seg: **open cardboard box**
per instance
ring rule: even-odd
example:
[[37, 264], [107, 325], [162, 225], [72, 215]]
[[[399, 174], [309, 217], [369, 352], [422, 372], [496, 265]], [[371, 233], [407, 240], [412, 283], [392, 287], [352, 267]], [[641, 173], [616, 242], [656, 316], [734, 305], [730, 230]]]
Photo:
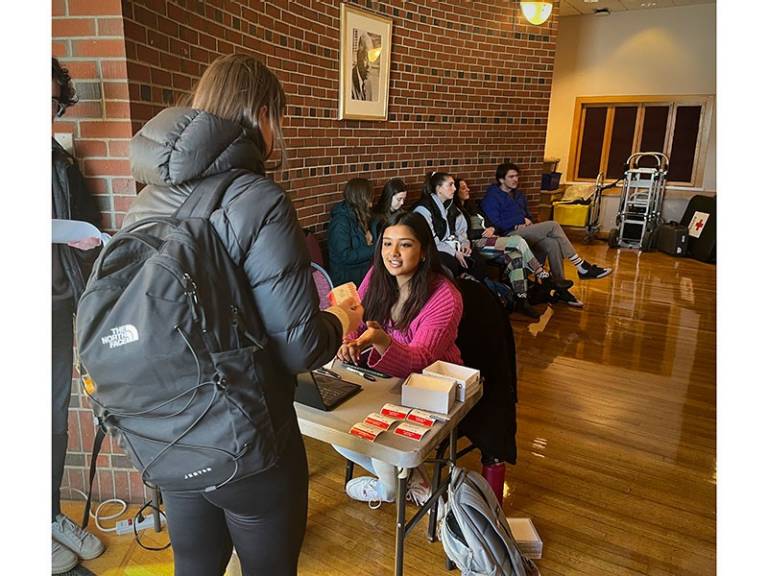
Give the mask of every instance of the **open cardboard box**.
[[426, 367], [422, 372], [423, 375], [449, 379], [455, 382], [457, 389], [457, 401], [465, 401], [467, 391], [473, 390], [480, 383], [480, 372], [475, 369], [443, 361], [437, 361]]
[[455, 403], [456, 395], [456, 383], [451, 379], [413, 373], [403, 382], [401, 390], [401, 403], [405, 406], [438, 413], [448, 414]]

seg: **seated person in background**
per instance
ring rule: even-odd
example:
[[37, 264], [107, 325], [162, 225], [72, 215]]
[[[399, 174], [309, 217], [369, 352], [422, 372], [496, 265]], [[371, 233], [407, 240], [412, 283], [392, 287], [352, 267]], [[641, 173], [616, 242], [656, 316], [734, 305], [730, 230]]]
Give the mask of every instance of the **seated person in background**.
[[[359, 290], [365, 310], [365, 323], [347, 337], [336, 355], [344, 362], [358, 363], [362, 349], [372, 347], [368, 359], [369, 366], [393, 376], [404, 378], [439, 360], [462, 364], [461, 354], [455, 343], [463, 309], [463, 303], [460, 293], [441, 267], [431, 232], [421, 215], [413, 213], [403, 213], [394, 217], [384, 229], [378, 241], [373, 266], [366, 276]], [[352, 499], [368, 502], [371, 508], [378, 508], [381, 502], [392, 502], [396, 496], [397, 482], [395, 467], [344, 448], [334, 446], [338, 452], [375, 475], [354, 478], [346, 485], [346, 492]], [[407, 498], [421, 505], [430, 497], [430, 486], [423, 471], [415, 469], [409, 481]]]
[[[592, 279], [603, 278], [612, 272], [611, 268], [605, 268], [589, 263], [579, 256], [558, 223], [553, 221], [534, 223], [530, 214], [525, 194], [518, 190], [519, 169], [514, 163], [501, 163], [496, 170], [496, 182], [487, 188], [485, 196], [479, 205], [498, 235], [517, 235], [523, 238], [534, 251], [541, 249], [546, 253], [552, 276], [557, 280], [564, 279], [562, 264], [563, 258], [567, 258], [577, 269], [580, 279]], [[584, 305], [568, 292], [559, 295], [569, 304], [575, 306]]]
[[407, 187], [401, 178], [393, 178], [386, 183], [383, 189], [380, 197], [373, 210], [375, 218], [383, 224], [387, 222], [392, 217], [399, 213], [403, 210], [403, 205], [407, 196]]
[[433, 172], [425, 177], [421, 198], [414, 209], [415, 213], [422, 215], [431, 229], [441, 263], [453, 274], [454, 278], [465, 272], [478, 279], [485, 277], [484, 267], [479, 259], [470, 258], [472, 247], [467, 236], [468, 223], [454, 203], [455, 187], [453, 178], [445, 172]]
[[530, 306], [526, 299], [527, 288], [526, 267], [531, 270], [545, 290], [561, 292], [566, 291], [573, 285], [572, 281], [564, 279], [556, 280], [547, 272], [531, 251], [525, 240], [520, 236], [499, 237], [495, 232], [495, 228], [487, 225], [484, 217], [480, 209], [470, 197], [470, 189], [465, 179], [456, 176], [456, 206], [462, 213], [469, 224], [468, 229], [468, 237], [477, 250], [491, 257], [498, 255], [504, 255], [507, 265], [506, 272], [513, 291], [519, 299], [526, 298], [521, 306], [523, 313], [527, 313], [526, 308]]
[[372, 211], [373, 187], [370, 181], [364, 178], [353, 178], [346, 183], [344, 190], [344, 200], [332, 209], [328, 232], [329, 272], [335, 286], [352, 281], [358, 286], [371, 265], [374, 249], [376, 226], [372, 226]]

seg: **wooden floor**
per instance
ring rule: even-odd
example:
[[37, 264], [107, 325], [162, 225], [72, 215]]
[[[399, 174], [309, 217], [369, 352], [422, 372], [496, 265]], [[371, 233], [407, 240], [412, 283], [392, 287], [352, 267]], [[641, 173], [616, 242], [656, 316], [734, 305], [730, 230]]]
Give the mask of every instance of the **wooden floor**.
[[[508, 516], [531, 516], [544, 542], [544, 556], [537, 563], [544, 575], [659, 575], [700, 576], [715, 574], [716, 415], [715, 358], [715, 266], [675, 258], [662, 254], [612, 250], [602, 242], [577, 248], [588, 260], [614, 267], [614, 275], [600, 281], [580, 282], [571, 268], [567, 273], [577, 282], [574, 291], [585, 303], [583, 311], [555, 305], [534, 325], [512, 316], [517, 340], [519, 383], [518, 432], [519, 461], [516, 466], [507, 466], [504, 507]], [[300, 562], [300, 575], [387, 575], [393, 573], [394, 505], [370, 511], [366, 504], [350, 501], [343, 492], [343, 464], [329, 446], [307, 439], [306, 444], [310, 465], [310, 508], [306, 537]], [[171, 552], [145, 552], [128, 536], [106, 538], [110, 547], [101, 558], [83, 564], [97, 575], [172, 575]], [[406, 575], [455, 574], [444, 569], [441, 544], [426, 541], [424, 520], [406, 544]], [[477, 453], [466, 456], [461, 465], [479, 470]]]

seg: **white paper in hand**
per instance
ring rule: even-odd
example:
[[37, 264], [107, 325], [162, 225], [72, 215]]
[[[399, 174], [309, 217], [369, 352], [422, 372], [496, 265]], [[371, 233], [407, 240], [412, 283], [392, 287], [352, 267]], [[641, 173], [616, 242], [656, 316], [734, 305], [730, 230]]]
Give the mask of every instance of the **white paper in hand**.
[[109, 234], [101, 232], [98, 228], [87, 222], [74, 220], [52, 219], [52, 243], [66, 244], [70, 242], [76, 242], [87, 238], [98, 237], [105, 246], [111, 238]]

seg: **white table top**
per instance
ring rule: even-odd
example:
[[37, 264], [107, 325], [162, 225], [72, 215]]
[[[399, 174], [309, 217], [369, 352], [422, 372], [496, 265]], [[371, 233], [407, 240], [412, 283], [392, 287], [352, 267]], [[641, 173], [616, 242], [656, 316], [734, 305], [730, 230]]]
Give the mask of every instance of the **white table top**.
[[[482, 395], [482, 388], [463, 402], [456, 402], [447, 417], [448, 421], [435, 423], [430, 431], [419, 442], [396, 435], [392, 431], [395, 425], [389, 430], [381, 433], [373, 443], [347, 433], [352, 425], [363, 420], [368, 414], [378, 412], [385, 403], [401, 404], [400, 388], [402, 380], [394, 377], [386, 379], [377, 377], [374, 383], [344, 369], [337, 360], [331, 368], [344, 379], [361, 385], [364, 389], [331, 411], [324, 411], [294, 402], [301, 432], [305, 436], [353, 450], [402, 468], [413, 468], [421, 464], [479, 400]], [[308, 373], [300, 374], [297, 378], [309, 378]]]

